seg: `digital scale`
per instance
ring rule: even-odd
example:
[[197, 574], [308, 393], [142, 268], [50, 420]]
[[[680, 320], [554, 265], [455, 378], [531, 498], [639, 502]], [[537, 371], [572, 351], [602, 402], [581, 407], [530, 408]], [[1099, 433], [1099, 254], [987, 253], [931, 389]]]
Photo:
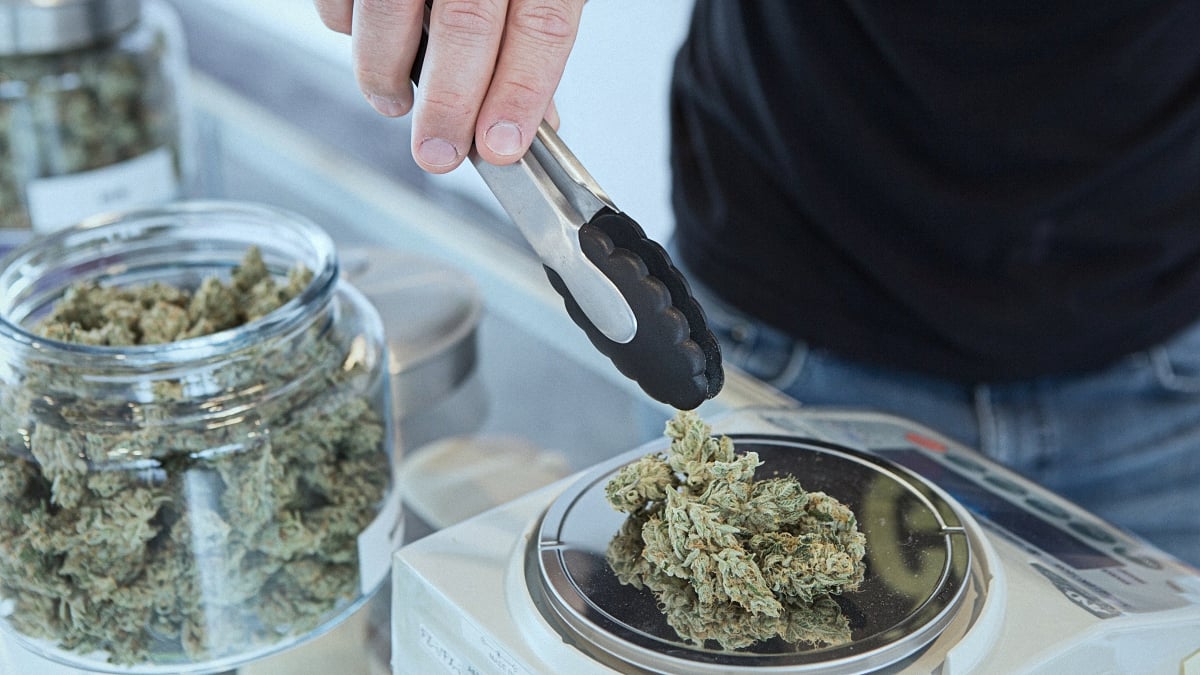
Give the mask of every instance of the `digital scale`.
[[731, 673], [1159, 673], [1200, 674], [1200, 572], [963, 446], [907, 420], [873, 413], [840, 410], [751, 408], [713, 419], [714, 433], [731, 436], [738, 451], [755, 450], [763, 461], [755, 478], [793, 474], [808, 491], [824, 491], [852, 508], [867, 539], [866, 576], [859, 589], [835, 598], [851, 624], [850, 642], [824, 647], [771, 640], [733, 651], [683, 641], [666, 622], [651, 592], [621, 585], [608, 567], [604, 551], [625, 517], [604, 502], [604, 485], [621, 466], [644, 455], [667, 450], [668, 439], [652, 442], [588, 470], [407, 545], [393, 556], [393, 673]]

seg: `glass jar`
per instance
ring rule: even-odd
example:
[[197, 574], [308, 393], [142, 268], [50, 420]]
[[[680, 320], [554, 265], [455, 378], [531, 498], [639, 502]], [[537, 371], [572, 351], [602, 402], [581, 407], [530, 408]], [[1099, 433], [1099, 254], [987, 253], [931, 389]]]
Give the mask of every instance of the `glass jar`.
[[43, 232], [71, 225], [93, 214], [158, 205], [181, 196], [193, 172], [187, 138], [190, 134], [186, 98], [186, 57], [183, 34], [174, 10], [159, 0], [0, 0], [0, 245], [19, 243], [32, 231]]
[[[7, 256], [0, 270], [0, 600], [0, 629], [36, 657], [97, 672], [186, 673], [227, 670], [316, 636], [358, 610], [383, 583], [400, 533], [385, 343], [381, 318], [361, 293], [340, 279], [334, 245], [323, 230], [296, 215], [264, 206], [224, 202], [181, 202], [171, 206], [96, 218], [27, 243]], [[232, 329], [156, 344], [116, 347], [42, 338], [50, 308], [75, 301], [87, 286], [192, 290], [238, 277], [250, 247], [256, 247], [276, 288], [292, 283], [293, 299]], [[104, 304], [105, 316], [170, 317], [158, 305], [127, 307]], [[95, 310], [71, 308], [82, 331]], [[289, 270], [298, 265], [312, 272], [307, 278]]]

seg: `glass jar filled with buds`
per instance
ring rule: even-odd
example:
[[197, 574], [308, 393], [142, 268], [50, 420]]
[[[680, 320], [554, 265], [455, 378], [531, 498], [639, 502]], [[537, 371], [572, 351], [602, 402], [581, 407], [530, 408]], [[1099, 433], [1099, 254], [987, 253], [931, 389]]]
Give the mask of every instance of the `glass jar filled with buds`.
[[186, 97], [186, 58], [183, 35], [173, 9], [159, 0], [0, 0], [0, 245], [23, 241], [30, 231], [48, 231], [73, 224], [92, 214], [162, 204], [181, 195], [191, 176]]
[[322, 229], [294, 214], [259, 205], [221, 202], [181, 202], [160, 208], [96, 217], [30, 242], [10, 253], [0, 268], [0, 627], [11, 650], [93, 672], [192, 673], [231, 669], [316, 636], [359, 609], [383, 584], [400, 531], [383, 326], [372, 304], [339, 276], [334, 244]]

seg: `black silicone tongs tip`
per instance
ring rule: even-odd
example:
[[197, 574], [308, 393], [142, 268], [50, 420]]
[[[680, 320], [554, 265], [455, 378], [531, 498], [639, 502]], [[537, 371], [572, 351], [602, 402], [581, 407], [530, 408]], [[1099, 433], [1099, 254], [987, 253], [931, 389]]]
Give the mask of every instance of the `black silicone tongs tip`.
[[702, 308], [691, 293], [686, 280], [660, 245], [648, 237], [637, 223], [624, 214], [604, 209], [580, 228], [579, 235], [583, 252], [618, 288], [636, 317], [637, 330], [632, 340], [623, 344], [609, 339], [589, 320], [559, 275], [546, 268], [552, 284], [563, 298], [569, 315], [585, 332], [594, 346], [612, 361], [621, 373], [633, 380], [651, 397], [681, 410], [693, 409], [719, 393], [724, 383], [724, 374], [718, 340], [709, 328]]

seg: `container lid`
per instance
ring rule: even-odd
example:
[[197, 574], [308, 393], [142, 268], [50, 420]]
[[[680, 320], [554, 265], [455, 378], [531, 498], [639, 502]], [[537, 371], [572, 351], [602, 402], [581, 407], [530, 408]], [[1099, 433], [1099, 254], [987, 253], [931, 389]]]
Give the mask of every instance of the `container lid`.
[[118, 33], [136, 22], [140, 14], [141, 0], [0, 0], [0, 55], [39, 54], [70, 50], [88, 46]]
[[876, 456], [833, 445], [797, 439], [730, 435], [739, 451], [755, 450], [764, 464], [758, 470], [768, 476], [794, 474], [809, 491], [823, 491], [851, 507], [866, 538], [866, 576], [858, 590], [846, 592], [834, 599], [849, 620], [851, 637], [847, 643], [829, 646], [786, 643], [778, 638], [736, 650], [722, 650], [715, 644], [694, 645], [680, 638], [668, 624], [651, 591], [621, 584], [606, 561], [606, 548], [626, 517], [609, 507], [604, 498], [605, 484], [624, 465], [646, 454], [640, 448], [597, 467], [564, 492], [548, 509], [527, 557], [526, 574], [534, 601], [548, 620], [570, 642], [599, 661], [624, 670], [631, 666], [661, 673], [734, 673], [773, 672], [839, 674], [868, 672], [902, 662], [928, 646], [964, 607], [972, 564], [968, 533], [952, 506], [924, 480]]

